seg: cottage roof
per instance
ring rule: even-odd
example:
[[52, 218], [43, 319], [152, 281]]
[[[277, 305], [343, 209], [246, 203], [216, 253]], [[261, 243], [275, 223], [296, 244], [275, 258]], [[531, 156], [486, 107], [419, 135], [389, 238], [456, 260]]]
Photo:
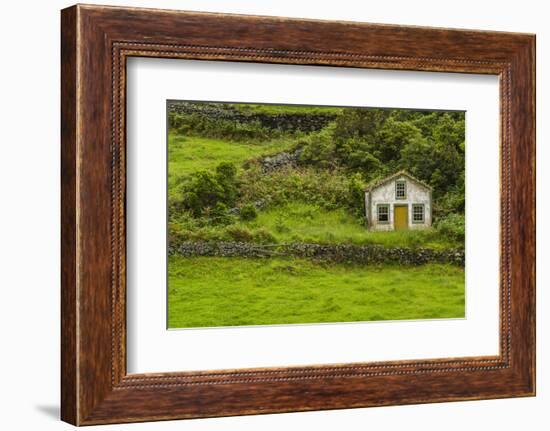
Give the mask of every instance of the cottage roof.
[[432, 187], [420, 180], [416, 178], [409, 173], [405, 170], [402, 170], [380, 180], [374, 182], [370, 184], [366, 187], [364, 191], [371, 191], [376, 188], [385, 184], [401, 176], [405, 176], [420, 185], [426, 188], [431, 191]]

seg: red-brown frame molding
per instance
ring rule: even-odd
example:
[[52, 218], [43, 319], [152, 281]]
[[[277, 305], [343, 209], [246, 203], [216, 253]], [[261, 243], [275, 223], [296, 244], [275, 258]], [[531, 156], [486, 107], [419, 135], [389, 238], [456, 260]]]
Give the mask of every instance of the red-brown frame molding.
[[[128, 8], [78, 5], [62, 10], [61, 43], [62, 50], [61, 137], [62, 238], [61, 419], [76, 425], [330, 409], [535, 395], [535, 35], [416, 27]], [[126, 60], [129, 56], [155, 57], [387, 69], [493, 74], [500, 76], [501, 136], [501, 173], [500, 352], [498, 356], [278, 368], [126, 375], [125, 269], [125, 140]]]

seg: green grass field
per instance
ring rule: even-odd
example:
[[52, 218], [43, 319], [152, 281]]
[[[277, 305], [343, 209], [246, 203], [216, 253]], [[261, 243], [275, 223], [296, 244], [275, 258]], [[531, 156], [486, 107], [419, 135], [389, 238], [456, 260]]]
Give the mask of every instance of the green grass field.
[[261, 259], [197, 257], [190, 258], [169, 256], [168, 328], [207, 327], [281, 324], [369, 321], [441, 318], [461, 318], [465, 316], [464, 269], [447, 265], [427, 265], [416, 267], [401, 267], [393, 266], [367, 267], [316, 263], [310, 260], [277, 258]]
[[286, 150], [295, 143], [291, 140], [279, 140], [264, 142], [235, 142], [216, 139], [197, 137], [186, 137], [170, 133], [168, 137], [168, 174], [170, 179], [177, 176], [186, 175], [202, 170], [214, 169], [221, 162], [232, 162], [238, 167], [245, 161], [255, 157], [272, 154]]

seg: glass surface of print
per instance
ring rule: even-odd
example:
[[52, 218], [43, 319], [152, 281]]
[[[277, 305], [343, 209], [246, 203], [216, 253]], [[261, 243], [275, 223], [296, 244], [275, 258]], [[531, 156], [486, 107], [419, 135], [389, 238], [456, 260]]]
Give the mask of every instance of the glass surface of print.
[[465, 112], [445, 111], [173, 101], [168, 102], [168, 328], [180, 328], [450, 318], [465, 318], [464, 246], [465, 224]]

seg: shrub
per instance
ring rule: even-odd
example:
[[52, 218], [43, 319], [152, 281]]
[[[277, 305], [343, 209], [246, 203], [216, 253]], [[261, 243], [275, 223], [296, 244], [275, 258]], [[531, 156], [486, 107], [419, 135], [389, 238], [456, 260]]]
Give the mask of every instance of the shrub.
[[434, 218], [444, 217], [452, 213], [459, 213], [463, 214], [465, 210], [465, 195], [464, 178], [462, 178], [458, 185], [442, 196], [438, 199], [434, 201]]
[[229, 212], [227, 206], [221, 202], [217, 202], [214, 208], [210, 212], [209, 216], [209, 220], [212, 224], [225, 225], [229, 224], [233, 222], [233, 218]]
[[301, 140], [300, 144], [302, 151], [300, 154], [300, 161], [305, 164], [318, 166], [322, 168], [327, 168], [334, 167], [335, 161], [335, 148], [333, 139], [334, 123], [331, 124], [319, 131], [311, 134], [302, 140]]
[[285, 222], [285, 219], [282, 214], [278, 214], [276, 217], [275, 224], [275, 230], [279, 233], [285, 233], [290, 231]]
[[350, 210], [355, 216], [363, 218], [365, 214], [365, 184], [360, 175], [355, 173], [351, 178], [349, 182], [348, 189], [349, 200], [348, 201], [348, 206]]
[[259, 229], [255, 231], [253, 235], [254, 237], [254, 241], [258, 243], [264, 244], [275, 243], [277, 240], [275, 236], [268, 230], [264, 228], [259, 228]]
[[257, 212], [256, 208], [251, 204], [245, 204], [240, 210], [240, 218], [244, 221], [248, 221], [256, 219], [258, 215]]
[[217, 181], [214, 175], [206, 171], [202, 171], [195, 174], [191, 183], [186, 188], [183, 193], [183, 205], [185, 208], [190, 210], [195, 217], [201, 216], [206, 208], [213, 208], [219, 200], [223, 199], [224, 193], [223, 189]]
[[169, 223], [168, 230], [168, 243], [169, 247], [177, 247], [189, 239], [187, 232], [178, 228], [178, 226]]
[[216, 172], [215, 177], [218, 183], [223, 190], [223, 199], [220, 200], [227, 205], [234, 206], [238, 193], [237, 169], [233, 163], [225, 162], [221, 162], [216, 168]]
[[224, 215], [227, 211], [227, 207], [231, 207], [235, 205], [236, 200], [238, 193], [238, 185], [235, 165], [231, 163], [221, 163], [216, 169], [215, 174], [208, 171], [200, 171], [192, 175], [190, 181], [182, 184], [181, 201], [170, 203], [175, 208], [181, 207], [190, 211], [194, 217], [206, 216], [209, 219], [213, 213], [217, 217]]
[[170, 248], [176, 248], [185, 242], [192, 241], [204, 241], [217, 240], [215, 233], [212, 229], [204, 228], [199, 228], [189, 229], [181, 228], [170, 225], [168, 232], [168, 243]]
[[439, 233], [444, 237], [451, 240], [456, 241], [463, 242], [465, 238], [465, 219], [464, 215], [460, 214], [452, 213], [441, 219], [436, 223], [436, 228]]
[[245, 228], [234, 226], [230, 226], [225, 231], [231, 239], [237, 242], [252, 242], [254, 238], [253, 234], [249, 230]]
[[[350, 178], [338, 170], [317, 169], [312, 167], [304, 167], [300, 168], [286, 167], [266, 175], [262, 173], [260, 169], [253, 167], [241, 174], [240, 202], [253, 202], [262, 201], [266, 208], [273, 206], [283, 206], [290, 202], [297, 201], [317, 205], [326, 209], [335, 209], [341, 207], [347, 207], [354, 197], [350, 197]], [[364, 199], [360, 198], [360, 205]]]

